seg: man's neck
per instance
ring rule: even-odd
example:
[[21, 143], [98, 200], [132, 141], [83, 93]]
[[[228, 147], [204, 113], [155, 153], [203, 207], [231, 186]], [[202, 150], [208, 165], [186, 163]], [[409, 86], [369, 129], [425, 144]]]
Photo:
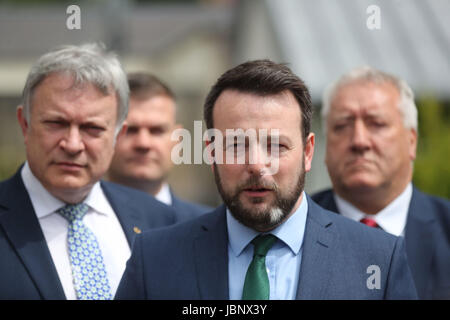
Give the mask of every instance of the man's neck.
[[109, 174], [107, 177], [108, 180], [112, 182], [124, 185], [132, 188], [137, 189], [152, 195], [153, 196], [154, 196], [159, 192], [160, 192], [162, 187], [164, 183], [164, 180], [151, 181], [147, 180], [141, 180], [129, 178], [119, 177]]
[[334, 192], [343, 199], [347, 201], [361, 211], [367, 214], [376, 214], [382, 210], [386, 207], [399, 196], [405, 189], [410, 182], [409, 181], [405, 184], [401, 186], [403, 187], [394, 189], [390, 188], [360, 188], [340, 190], [336, 188]]

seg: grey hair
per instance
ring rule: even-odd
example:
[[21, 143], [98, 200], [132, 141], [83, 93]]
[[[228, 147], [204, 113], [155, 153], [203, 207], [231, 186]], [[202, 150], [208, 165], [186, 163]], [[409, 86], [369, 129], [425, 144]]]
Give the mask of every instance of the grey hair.
[[118, 100], [118, 104], [116, 128], [116, 135], [120, 130], [128, 114], [128, 104], [129, 88], [126, 75], [116, 55], [111, 52], [107, 52], [104, 45], [100, 43], [89, 43], [78, 46], [70, 45], [59, 47], [41, 56], [33, 65], [28, 75], [22, 95], [22, 101], [25, 118], [29, 123], [31, 114], [31, 101], [35, 88], [48, 76], [52, 73], [66, 73], [72, 76], [76, 85], [86, 83], [92, 84], [106, 95], [110, 94], [110, 88], [113, 88]]
[[348, 84], [353, 83], [369, 82], [379, 84], [386, 83], [390, 83], [399, 91], [400, 99], [398, 106], [402, 114], [405, 128], [414, 129], [417, 133], [418, 127], [418, 113], [414, 98], [414, 93], [407, 83], [403, 80], [393, 75], [381, 71], [368, 66], [363, 66], [353, 69], [339, 78], [339, 79], [328, 86], [325, 90], [323, 94], [321, 114], [323, 128], [326, 132], [326, 122], [332, 100], [340, 88]]

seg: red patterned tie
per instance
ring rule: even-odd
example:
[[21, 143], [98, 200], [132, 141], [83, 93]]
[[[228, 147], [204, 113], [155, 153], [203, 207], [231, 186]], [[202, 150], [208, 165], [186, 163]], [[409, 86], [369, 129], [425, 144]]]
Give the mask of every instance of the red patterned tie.
[[362, 223], [370, 227], [376, 228], [380, 228], [380, 227], [374, 219], [368, 218], [363, 218], [359, 221]]

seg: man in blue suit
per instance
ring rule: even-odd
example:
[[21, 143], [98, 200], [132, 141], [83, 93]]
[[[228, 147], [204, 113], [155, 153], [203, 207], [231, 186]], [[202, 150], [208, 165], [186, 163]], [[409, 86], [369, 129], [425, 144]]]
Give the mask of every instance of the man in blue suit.
[[18, 120], [24, 136], [27, 160], [13, 177], [0, 183], [0, 299], [111, 299], [114, 295], [126, 264], [135, 235], [148, 228], [164, 226], [175, 222], [173, 210], [144, 193], [100, 180], [107, 169], [112, 158], [115, 140], [124, 133], [128, 104], [128, 87], [125, 75], [116, 57], [94, 43], [78, 46], [65, 46], [43, 55], [33, 66], [28, 76], [23, 93], [23, 105], [19, 106], [17, 112]]
[[375, 226], [397, 236], [404, 236], [408, 260], [418, 293], [421, 299], [450, 299], [450, 201], [426, 195], [412, 185], [413, 164], [416, 154], [418, 124], [413, 92], [406, 83], [394, 76], [369, 67], [362, 67], [350, 71], [329, 87], [324, 96], [322, 112], [323, 125], [327, 135], [326, 163], [333, 187], [311, 197], [324, 208], [341, 214], [354, 220]]
[[224, 73], [212, 88], [205, 102], [204, 113], [209, 135], [207, 146], [217, 187], [225, 203], [213, 212], [175, 226], [151, 231], [137, 237], [132, 254], [116, 295], [117, 299], [404, 299], [417, 298], [414, 285], [407, 263], [402, 239], [368, 227], [327, 211], [315, 204], [304, 192], [305, 173], [310, 170], [314, 149], [314, 134], [310, 132], [312, 106], [308, 90], [304, 84], [288, 67], [264, 59], [244, 63]]
[[183, 221], [197, 217], [204, 213], [212, 211], [210, 207], [182, 200], [174, 194], [167, 181], [168, 176], [173, 166], [171, 155], [172, 148], [177, 142], [171, 139], [172, 132], [182, 126], [176, 123], [176, 106], [175, 97], [171, 89], [155, 76], [142, 72], [128, 73], [128, 82], [130, 89], [130, 106], [127, 119], [128, 129], [123, 138], [116, 144], [115, 151], [107, 176], [110, 181], [138, 189], [153, 195], [157, 199], [173, 208], [176, 213], [177, 222]]

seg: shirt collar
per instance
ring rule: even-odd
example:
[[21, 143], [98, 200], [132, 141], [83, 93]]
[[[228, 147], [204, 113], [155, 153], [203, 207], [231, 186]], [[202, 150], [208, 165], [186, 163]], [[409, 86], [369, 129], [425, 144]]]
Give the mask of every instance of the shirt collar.
[[[305, 192], [302, 193], [302, 200], [297, 210], [289, 217], [290, 218], [269, 233], [274, 235], [290, 248], [292, 252], [296, 255], [299, 253], [303, 240], [304, 236], [308, 206]], [[260, 233], [243, 225], [235, 219], [228, 208], [226, 212], [229, 243], [234, 255], [239, 256], [252, 240]]]
[[100, 184], [100, 182], [96, 182], [93, 186], [91, 190], [88, 195], [83, 202], [85, 203], [91, 208], [98, 213], [104, 215], [109, 215], [111, 214], [110, 205], [105, 195], [104, 194]]
[[172, 206], [172, 198], [169, 185], [166, 183], [164, 183], [161, 188], [159, 192], [155, 195], [155, 198], [161, 202], [162, 202], [170, 206], [171, 204]]
[[[44, 218], [67, 204], [52, 195], [41, 183], [32, 172], [27, 161], [25, 164], [21, 171], [21, 176], [32, 203], [34, 209], [38, 218]], [[90, 192], [83, 202], [95, 211], [102, 214], [108, 214], [110, 210], [106, 209], [109, 204], [102, 190], [99, 182], [95, 183]]]
[[398, 236], [403, 235], [406, 224], [407, 217], [413, 189], [412, 187], [412, 183], [409, 183], [403, 192], [389, 204], [379, 212], [373, 215], [366, 214], [347, 201], [340, 197], [334, 192], [334, 196], [337, 207], [340, 213], [345, 216], [354, 220], [358, 221], [365, 217], [374, 219], [381, 228], [387, 232]]

